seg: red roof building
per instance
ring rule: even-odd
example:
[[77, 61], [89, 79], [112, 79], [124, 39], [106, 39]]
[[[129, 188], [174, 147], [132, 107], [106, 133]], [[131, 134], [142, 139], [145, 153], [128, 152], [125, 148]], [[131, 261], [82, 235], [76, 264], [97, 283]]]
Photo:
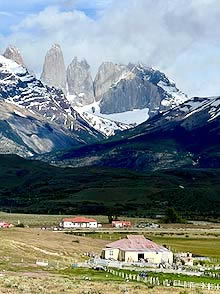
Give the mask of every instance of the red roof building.
[[112, 221], [112, 227], [119, 228], [127, 228], [131, 227], [131, 223], [130, 221], [116, 220], [117, 221]]
[[106, 259], [116, 260], [128, 262], [142, 262], [155, 264], [166, 263], [173, 264], [173, 253], [166, 248], [151, 241], [151, 240], [147, 239], [142, 235], [127, 235], [127, 237], [123, 239], [110, 243], [106, 245], [102, 252], [102, 257]]
[[97, 225], [97, 220], [93, 219], [94, 218], [79, 217], [76, 217], [72, 218], [64, 218], [61, 223], [61, 226], [64, 228], [97, 228], [98, 224]]

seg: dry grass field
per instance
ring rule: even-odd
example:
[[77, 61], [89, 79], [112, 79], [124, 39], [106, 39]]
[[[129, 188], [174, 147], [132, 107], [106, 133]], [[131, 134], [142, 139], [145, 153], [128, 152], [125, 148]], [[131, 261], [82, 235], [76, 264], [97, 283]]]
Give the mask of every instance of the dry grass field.
[[[86, 294], [140, 294], [144, 293], [155, 294], [188, 294], [192, 293], [199, 294], [212, 292], [185, 291], [177, 288], [166, 288], [156, 287], [152, 289], [142, 284], [131, 282], [127, 283], [119, 277], [108, 275], [104, 272], [90, 271], [87, 277], [86, 271], [76, 270], [70, 270], [71, 263], [75, 261], [82, 261], [86, 259], [85, 254], [87, 252], [99, 253], [108, 241], [99, 239], [93, 239], [49, 231], [43, 231], [37, 228], [12, 228], [8, 229], [0, 229], [0, 293], [21, 294], [19, 293], [32, 294], [42, 293], [47, 294], [69, 293]], [[43, 260], [48, 260], [50, 266], [46, 268], [42, 268], [36, 265], [36, 260]], [[220, 292], [215, 291], [216, 294]]]
[[37, 259], [43, 259], [48, 260], [52, 263], [56, 263], [61, 265], [69, 265], [74, 261], [80, 261], [84, 259], [84, 253], [89, 252], [99, 253], [106, 242], [101, 240], [93, 240], [91, 245], [91, 240], [92, 239], [63, 234], [64, 233], [58, 234], [51, 231], [43, 231], [39, 229], [32, 228], [12, 228], [8, 229], [0, 229], [0, 269], [17, 270], [28, 267], [34, 267]]
[[190, 290], [186, 290], [175, 288], [169, 287], [171, 288], [158, 287], [150, 288], [147, 286], [141, 284], [112, 281], [108, 282], [102, 281], [83, 281], [78, 279], [74, 277], [68, 277], [56, 275], [56, 276], [52, 275], [40, 274], [26, 274], [20, 275], [6, 275], [0, 277], [0, 293], [3, 294], [19, 294], [23, 293], [30, 294], [57, 294], [61, 293], [70, 294], [142, 294], [146, 293], [151, 294], [212, 294], [219, 294], [220, 291], [214, 291]]

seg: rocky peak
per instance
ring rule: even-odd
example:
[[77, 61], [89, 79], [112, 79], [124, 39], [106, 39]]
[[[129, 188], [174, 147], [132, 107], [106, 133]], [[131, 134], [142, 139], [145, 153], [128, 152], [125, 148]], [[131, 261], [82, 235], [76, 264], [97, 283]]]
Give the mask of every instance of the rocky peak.
[[122, 73], [127, 71], [127, 67], [123, 65], [117, 64], [115, 64], [111, 62], [103, 62], [100, 67], [99, 66], [98, 72], [95, 78], [94, 84], [94, 88], [96, 100], [97, 101], [101, 100], [102, 96], [106, 93], [113, 84], [118, 81], [118, 80], [122, 74]]
[[92, 77], [90, 73], [90, 67], [86, 60], [78, 61], [77, 57], [75, 57], [67, 69], [67, 83], [68, 87], [69, 95], [74, 96], [74, 99], [71, 99], [72, 103], [78, 105], [86, 105], [90, 104], [95, 101], [94, 100], [94, 95], [93, 82]]
[[[100, 112], [104, 114], [120, 113], [121, 112], [131, 111], [135, 109], [148, 109], [150, 118], [160, 112], [172, 108], [182, 103], [187, 100], [187, 96], [178, 89], [173, 81], [168, 78], [164, 73], [141, 64], [130, 64], [126, 67], [124, 67], [122, 72], [117, 72], [118, 74], [117, 81], [112, 84], [105, 92], [101, 94]], [[105, 66], [99, 71], [102, 73], [106, 70]], [[111, 71], [107, 68], [110, 76]], [[109, 76], [107, 74], [103, 75], [101, 76]]]
[[56, 44], [54, 44], [48, 51], [45, 58], [42, 75], [41, 76], [41, 80], [48, 85], [51, 86], [61, 89], [66, 93], [66, 72], [63, 54], [60, 45]]
[[3, 55], [4, 57], [12, 60], [21, 65], [25, 66], [22, 56], [18, 48], [14, 46], [11, 46], [7, 47]]

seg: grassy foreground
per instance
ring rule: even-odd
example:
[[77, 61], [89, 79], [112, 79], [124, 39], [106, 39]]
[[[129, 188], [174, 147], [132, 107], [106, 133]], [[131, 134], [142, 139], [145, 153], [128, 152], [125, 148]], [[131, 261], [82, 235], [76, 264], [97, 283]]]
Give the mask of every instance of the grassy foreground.
[[[36, 294], [40, 293], [47, 294], [69, 293], [78, 294], [138, 294], [146, 293], [153, 294], [187, 294], [194, 293], [196, 294], [209, 293], [205, 291], [202, 292], [186, 290], [175, 288], [166, 288], [156, 287], [152, 289], [147, 286], [140, 283], [132, 282], [127, 283], [122, 279], [118, 277], [112, 276], [108, 273], [85, 269], [70, 269], [71, 263], [86, 260], [85, 253], [90, 252], [99, 254], [108, 241], [99, 239], [93, 239], [86, 237], [82, 237], [60, 233], [56, 233], [49, 231], [42, 231], [36, 228], [14, 228], [10, 229], [0, 229], [0, 293], [15, 294], [25, 293], [30, 294]], [[36, 265], [36, 260], [47, 260], [49, 263], [49, 267], [43, 268]], [[220, 293], [216, 291], [216, 294]]]
[[[6, 277], [0, 277], [0, 293], [8, 293], [19, 294], [21, 293], [34, 294], [42, 293], [47, 294], [56, 294], [60, 293], [71, 294], [142, 294], [146, 293], [151, 294], [189, 294], [193, 293], [198, 294], [205, 294], [210, 293], [210, 291], [186, 290], [175, 288], [166, 288], [158, 287], [150, 289], [146, 286], [134, 283], [130, 284], [123, 282], [124, 283], [112, 282], [107, 282], [79, 281], [73, 277], [71, 278], [63, 277], [59, 277], [23, 276], [25, 277], [17, 276], [8, 276]], [[215, 291], [216, 294], [220, 294], [220, 291]]]

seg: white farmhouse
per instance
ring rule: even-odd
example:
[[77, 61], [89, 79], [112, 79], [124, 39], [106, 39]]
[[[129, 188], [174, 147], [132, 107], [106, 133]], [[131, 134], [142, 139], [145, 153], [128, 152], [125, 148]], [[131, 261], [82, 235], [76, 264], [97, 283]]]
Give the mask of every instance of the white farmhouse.
[[81, 217], [76, 217], [74, 218], [64, 218], [61, 223], [60, 225], [64, 228], [97, 228], [98, 226], [98, 224], [96, 220], [91, 218]]
[[146, 262], [155, 264], [166, 263], [173, 264], [173, 254], [170, 250], [151, 241], [147, 239], [142, 235], [127, 235], [127, 238], [116, 241], [106, 245], [102, 252], [102, 258], [107, 259], [129, 262]]

